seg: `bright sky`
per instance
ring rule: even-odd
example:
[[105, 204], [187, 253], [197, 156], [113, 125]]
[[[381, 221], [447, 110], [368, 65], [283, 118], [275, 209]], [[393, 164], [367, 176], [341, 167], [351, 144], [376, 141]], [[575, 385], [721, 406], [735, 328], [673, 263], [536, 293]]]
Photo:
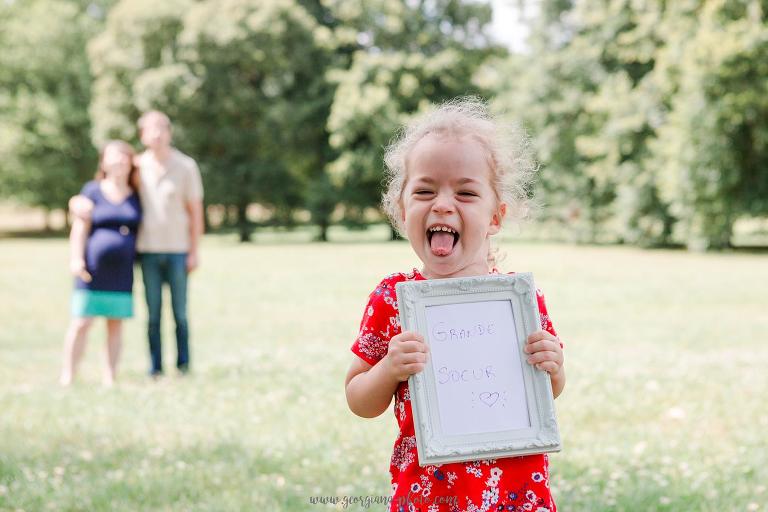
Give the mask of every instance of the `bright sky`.
[[493, 19], [491, 25], [491, 32], [498, 41], [507, 45], [512, 51], [522, 51], [525, 47], [525, 39], [528, 34], [528, 30], [520, 23], [519, 10], [512, 5], [518, 3], [514, 0], [490, 0], [493, 10]]

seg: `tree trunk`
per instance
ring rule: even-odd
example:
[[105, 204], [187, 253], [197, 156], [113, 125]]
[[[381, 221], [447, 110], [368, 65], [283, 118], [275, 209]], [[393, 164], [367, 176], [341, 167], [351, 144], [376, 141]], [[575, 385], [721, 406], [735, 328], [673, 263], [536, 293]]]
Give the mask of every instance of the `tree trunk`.
[[49, 234], [52, 230], [51, 223], [51, 211], [52, 210], [45, 206], [44, 211], [44, 232]]
[[69, 213], [69, 209], [68, 202], [63, 208], [65, 224], [65, 229], [68, 233], [71, 229], [71, 221]]
[[316, 238], [316, 241], [324, 242], [328, 242], [327, 232], [329, 227], [329, 223], [326, 217], [320, 221], [318, 225], [320, 230]]
[[211, 224], [208, 210], [207, 205], [203, 204], [203, 212], [204, 228], [204, 232], [209, 232], [211, 228]]
[[251, 241], [251, 229], [247, 217], [247, 203], [242, 202], [237, 205], [237, 219], [239, 236], [242, 243]]

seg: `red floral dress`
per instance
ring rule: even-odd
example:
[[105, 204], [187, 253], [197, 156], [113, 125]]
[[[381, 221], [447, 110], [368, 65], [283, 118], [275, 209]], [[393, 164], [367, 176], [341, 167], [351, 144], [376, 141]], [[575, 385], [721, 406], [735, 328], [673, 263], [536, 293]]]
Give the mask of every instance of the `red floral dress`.
[[[394, 412], [399, 426], [399, 434], [395, 442], [390, 467], [393, 495], [389, 511], [400, 512], [485, 511], [556, 512], [556, 507], [549, 488], [548, 458], [546, 454], [505, 458], [491, 460], [438, 464], [422, 467], [418, 463], [416, 443], [408, 383], [406, 381], [399, 384], [395, 394]], [[373, 366], [386, 355], [390, 339], [401, 332], [395, 289], [396, 283], [408, 280], [425, 280], [415, 268], [410, 274], [398, 273], [385, 277], [371, 294], [362, 319], [358, 336], [351, 348], [354, 354]], [[555, 331], [549, 318], [542, 293], [537, 289], [537, 296], [542, 328], [555, 335]]]

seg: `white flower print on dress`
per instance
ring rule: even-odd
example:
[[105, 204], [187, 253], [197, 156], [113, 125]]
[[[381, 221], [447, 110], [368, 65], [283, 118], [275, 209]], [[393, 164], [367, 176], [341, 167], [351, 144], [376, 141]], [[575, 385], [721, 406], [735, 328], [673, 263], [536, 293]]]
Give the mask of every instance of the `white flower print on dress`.
[[466, 463], [465, 468], [467, 473], [472, 475], [478, 478], [482, 478], [482, 471], [479, 467], [479, 463], [477, 462], [472, 462], [470, 463]]
[[533, 472], [531, 476], [532, 480], [537, 483], [542, 481], [544, 480], [544, 476], [539, 472]]
[[431, 493], [432, 483], [427, 475], [423, 474], [420, 477], [422, 488], [421, 494], [424, 498], [428, 497]]
[[502, 469], [495, 467], [490, 469], [490, 478], [486, 481], [486, 485], [490, 487], [497, 487], [502, 473]]
[[475, 505], [474, 505], [470, 499], [467, 499], [467, 506], [466, 511], [469, 512], [482, 512], [482, 509]]
[[375, 360], [379, 360], [385, 356], [387, 352], [388, 346], [380, 337], [370, 333], [361, 335], [358, 339], [359, 350], [368, 357]]
[[526, 493], [526, 499], [527, 499], [531, 502], [535, 502], [537, 498], [536, 494], [531, 490], [528, 490]]
[[374, 309], [372, 305], [369, 305], [368, 310], [367, 308], [367, 313], [369, 317], [372, 317], [374, 314]]
[[533, 505], [530, 503], [526, 503], [523, 505], [523, 509], [526, 511], [530, 511], [533, 509]]
[[410, 464], [414, 463], [416, 450], [415, 449], [416, 443], [415, 436], [408, 436], [403, 438], [400, 442], [396, 443], [391, 461], [391, 464], [396, 467], [402, 472], [406, 470]]
[[487, 490], [484, 490], [482, 494], [483, 502], [483, 509], [488, 510], [490, 506], [496, 504], [499, 499], [499, 495], [498, 488], [495, 487]]

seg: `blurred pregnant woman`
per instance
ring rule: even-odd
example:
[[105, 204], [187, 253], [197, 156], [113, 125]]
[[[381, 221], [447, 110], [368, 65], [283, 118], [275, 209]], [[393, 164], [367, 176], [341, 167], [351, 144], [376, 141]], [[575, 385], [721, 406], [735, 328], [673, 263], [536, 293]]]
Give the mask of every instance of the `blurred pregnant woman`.
[[135, 151], [127, 142], [110, 140], [102, 149], [95, 179], [85, 184], [79, 195], [91, 202], [91, 214], [88, 220], [74, 216], [70, 237], [70, 268], [75, 277], [71, 308], [72, 319], [65, 338], [63, 364], [60, 382], [64, 387], [71, 384], [85, 347], [87, 335], [95, 317], [106, 317], [107, 345], [103, 383], [108, 386], [113, 385], [122, 342], [122, 320], [133, 316], [132, 288], [133, 280], [133, 266], [136, 253], [136, 235], [141, 218], [141, 209], [138, 193], [138, 171], [134, 164]]

